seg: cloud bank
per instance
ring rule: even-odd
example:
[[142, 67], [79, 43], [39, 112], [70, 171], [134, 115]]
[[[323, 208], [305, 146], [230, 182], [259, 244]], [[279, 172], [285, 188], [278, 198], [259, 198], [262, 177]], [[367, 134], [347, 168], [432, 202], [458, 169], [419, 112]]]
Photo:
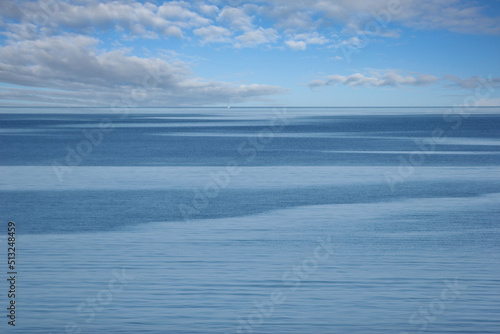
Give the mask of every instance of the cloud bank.
[[348, 76], [338, 75], [330, 75], [325, 77], [324, 79], [311, 81], [308, 85], [311, 88], [323, 86], [331, 86], [344, 85], [354, 87], [358, 87], [362, 86], [369, 87], [382, 87], [386, 86], [390, 87], [407, 86], [422, 86], [429, 85], [440, 80], [438, 77], [426, 74], [421, 74], [413, 76], [411, 75], [402, 75], [394, 71], [390, 71], [384, 74], [380, 74], [376, 73], [371, 75], [365, 75], [360, 73], [356, 73]]
[[[67, 34], [59, 36], [48, 36], [40, 39], [19, 41], [0, 48], [0, 77], [2, 82], [19, 86], [3, 88], [0, 92], [0, 99], [20, 99], [27, 101], [38, 101], [46, 103], [97, 105], [109, 104], [118, 99], [124, 99], [122, 95], [137, 95], [135, 100], [143, 105], [206, 105], [230, 101], [239, 102], [264, 98], [270, 95], [283, 93], [285, 90], [279, 87], [260, 84], [237, 85], [229, 83], [204, 80], [195, 76], [186, 63], [179, 60], [168, 61], [160, 58], [143, 58], [129, 55], [126, 49], [104, 51], [96, 49], [99, 43], [97, 39], [80, 35]], [[33, 87], [26, 91], [20, 86]]]
[[403, 71], [391, 70], [386, 70], [381, 73], [372, 71], [370, 74], [355, 73], [350, 75], [327, 75], [322, 78], [310, 81], [306, 85], [313, 89], [318, 87], [329, 86], [369, 87], [391, 87], [414, 86], [426, 86], [441, 82], [446, 82], [451, 87], [461, 89], [473, 90], [479, 87], [486, 87], [490, 90], [500, 86], [500, 77], [496, 78], [490, 77], [486, 78], [479, 76], [475, 76], [463, 79], [453, 75], [446, 75], [441, 78], [433, 75], [425, 74], [401, 74]]

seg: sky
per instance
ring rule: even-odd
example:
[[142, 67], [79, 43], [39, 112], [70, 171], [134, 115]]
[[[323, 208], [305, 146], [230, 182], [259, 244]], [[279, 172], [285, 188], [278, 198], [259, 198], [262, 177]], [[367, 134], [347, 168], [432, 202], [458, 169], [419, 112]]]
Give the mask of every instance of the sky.
[[298, 0], [158, 1], [54, 0], [26, 1], [2, 0], [0, 28], [0, 106], [46, 105], [63, 106], [139, 107], [206, 106], [450, 106], [455, 105], [500, 106], [500, 0]]

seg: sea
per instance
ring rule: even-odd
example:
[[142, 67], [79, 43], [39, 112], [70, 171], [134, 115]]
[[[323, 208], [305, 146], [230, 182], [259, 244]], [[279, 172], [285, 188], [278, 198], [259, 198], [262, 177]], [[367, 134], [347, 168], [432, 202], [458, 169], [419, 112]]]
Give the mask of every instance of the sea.
[[0, 107], [0, 310], [0, 332], [5, 333], [416, 333], [500, 333], [500, 108], [425, 107], [419, 108], [296, 108], [280, 106], [264, 108], [108, 108]]

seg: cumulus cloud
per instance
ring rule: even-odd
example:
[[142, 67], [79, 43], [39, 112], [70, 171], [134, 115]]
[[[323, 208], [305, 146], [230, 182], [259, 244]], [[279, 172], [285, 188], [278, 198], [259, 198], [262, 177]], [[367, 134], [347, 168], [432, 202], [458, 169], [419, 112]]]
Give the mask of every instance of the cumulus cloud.
[[484, 78], [480, 76], [475, 76], [468, 78], [463, 79], [453, 75], [446, 75], [445, 78], [453, 84], [450, 86], [466, 89], [474, 89], [478, 87], [495, 87], [500, 86], [500, 77], [496, 78], [491, 77], [487, 78]]
[[239, 48], [248, 47], [254, 47], [263, 44], [271, 43], [276, 41], [279, 36], [275, 29], [271, 28], [265, 29], [261, 27], [255, 30], [248, 31], [241, 35], [236, 37], [237, 42], [235, 43], [235, 47]]
[[241, 101], [260, 99], [270, 95], [282, 93], [286, 90], [276, 86], [252, 84], [242, 85], [206, 80], [196, 77], [185, 63], [179, 60], [168, 61], [160, 58], [143, 58], [129, 55], [126, 49], [107, 51], [98, 51], [97, 46], [100, 41], [91, 37], [67, 34], [62, 36], [49, 36], [36, 40], [28, 40], [11, 44], [0, 48], [0, 80], [5, 83], [33, 88], [27, 89], [20, 87], [3, 89], [0, 98], [7, 99], [17, 98], [26, 101], [34, 99], [40, 102], [60, 103], [64, 101], [82, 102], [86, 104], [109, 104], [113, 101], [133, 92], [141, 92], [147, 96], [147, 100], [140, 100], [142, 105], [160, 105], [211, 104], [225, 102], [229, 99], [236, 102]]
[[408, 26], [423, 29], [441, 29], [461, 33], [479, 34], [483, 33], [490, 34], [500, 34], [500, 24], [499, 17], [491, 16], [487, 15], [487, 8], [484, 4], [480, 5], [476, 2], [470, 1], [452, 0], [434, 1], [428, 0], [424, 1], [406, 0], [403, 4], [405, 10], [400, 13], [396, 18]]
[[198, 6], [200, 13], [201, 13], [208, 16], [214, 16], [219, 12], [219, 8], [217, 6], [213, 5], [202, 4]]
[[375, 73], [371, 75], [365, 75], [360, 73], [356, 73], [348, 76], [340, 75], [331, 75], [327, 76], [323, 79], [318, 80], [314, 80], [308, 83], [308, 86], [312, 88], [323, 86], [331, 86], [344, 85], [354, 87], [358, 87], [362, 86], [369, 87], [381, 87], [386, 86], [390, 87], [407, 86], [423, 86], [432, 84], [440, 80], [438, 77], [426, 74], [414, 75], [416, 76], [408, 75], [402, 75], [394, 71], [390, 71], [383, 74]]
[[[62, 29], [70, 29], [74, 32], [82, 32], [86, 34], [96, 29], [120, 29], [126, 34], [148, 38], [163, 37], [190, 38], [195, 30], [205, 27], [216, 26], [238, 32], [260, 31], [259, 29], [272, 29], [279, 34], [288, 46], [299, 47], [301, 41], [307, 45], [322, 45], [330, 39], [319, 36], [316, 42], [302, 38], [294, 38], [293, 35], [326, 31], [328, 36], [341, 31], [340, 41], [347, 41], [354, 36], [365, 35], [389, 38], [398, 38], [401, 34], [400, 27], [410, 27], [416, 29], [440, 29], [461, 33], [484, 34], [500, 34], [500, 18], [488, 13], [487, 3], [479, 5], [471, 0], [401, 0], [389, 1], [355, 0], [303, 0], [299, 1], [277, 0], [254, 0], [250, 2], [241, 0], [223, 1], [165, 1], [157, 5], [150, 2], [138, 2], [123, 0], [77, 0], [25, 1], [3, 0], [0, 10], [10, 37], [25, 38], [29, 32], [48, 34], [55, 34]], [[228, 39], [224, 41], [241, 48], [243, 43]], [[332, 44], [337, 45], [339, 41], [331, 40]], [[201, 38], [205, 38], [199, 34], [193, 34]]]
[[102, 29], [121, 29], [133, 35], [140, 35], [151, 36], [151, 32], [157, 33], [164, 36], [182, 37], [181, 29], [191, 29], [209, 24], [213, 22], [199, 13], [187, 2], [166, 2], [159, 6], [149, 3], [122, 1], [88, 1], [83, 5], [79, 5], [77, 1], [65, 1], [55, 0], [51, 1], [17, 2], [10, 0], [6, 0], [7, 10], [3, 10], [2, 15], [7, 18], [19, 20], [21, 24], [34, 24], [46, 34], [55, 34], [61, 29], [68, 29], [81, 32], [88, 32], [97, 28]]
[[307, 46], [307, 44], [303, 41], [302, 41], [289, 40], [284, 43], [292, 49], [295, 50], [305, 50]]
[[224, 24], [229, 25], [232, 29], [239, 30], [247, 31], [255, 28], [252, 22], [253, 18], [247, 14], [243, 8], [229, 7], [224, 7], [217, 17], [217, 21]]
[[475, 1], [453, 0], [401, 0], [397, 1], [345, 0], [328, 1], [322, 0], [308, 0], [298, 1], [272, 0], [270, 1], [257, 1], [262, 7], [261, 11], [275, 20], [279, 26], [294, 29], [291, 23], [295, 23], [296, 30], [314, 30], [318, 28], [327, 26], [336, 27], [342, 26], [353, 32], [364, 33], [373, 33], [374, 28], [378, 23], [381, 28], [378, 34], [382, 36], [396, 37], [400, 34], [394, 30], [386, 30], [390, 26], [396, 24], [419, 29], [441, 29], [460, 33], [483, 34], [500, 34], [500, 21], [498, 16], [488, 15], [486, 4], [478, 5]]
[[294, 5], [291, 6], [278, 6], [260, 7], [259, 10], [264, 16], [271, 17], [276, 19], [276, 28], [285, 30], [298, 31], [310, 31], [318, 28], [322, 20], [315, 19], [311, 12], [307, 11], [297, 11]]
[[211, 25], [210, 26], [202, 27], [194, 30], [193, 33], [198, 36], [202, 38], [202, 43], [208, 43], [217, 42], [221, 43], [230, 41], [230, 37], [232, 34], [230, 30], [222, 27]]
[[307, 47], [307, 45], [321, 45], [326, 44], [330, 41], [327, 38], [321, 35], [317, 31], [312, 33], [304, 33], [291, 35], [287, 41], [285, 41], [285, 44], [294, 50], [305, 50]]
[[157, 12], [159, 16], [166, 18], [173, 21], [177, 24], [181, 26], [188, 27], [193, 27], [205, 25], [211, 23], [211, 20], [208, 19], [201, 16], [197, 13], [189, 9], [190, 5], [184, 2], [165, 2], [158, 8]]

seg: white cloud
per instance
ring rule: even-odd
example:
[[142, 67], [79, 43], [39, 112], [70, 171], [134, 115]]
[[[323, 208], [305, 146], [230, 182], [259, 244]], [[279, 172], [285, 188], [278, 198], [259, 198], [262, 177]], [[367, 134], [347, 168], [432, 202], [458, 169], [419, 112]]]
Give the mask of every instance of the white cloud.
[[246, 47], [254, 47], [263, 44], [271, 43], [276, 41], [279, 36], [275, 29], [270, 28], [266, 29], [261, 27], [255, 30], [248, 31], [241, 35], [236, 37], [237, 42], [235, 43], [235, 47], [239, 48]]
[[224, 7], [217, 17], [217, 21], [224, 24], [228, 25], [233, 29], [246, 31], [250, 30], [254, 28], [253, 22], [253, 18], [246, 13], [244, 9], [240, 8], [230, 7]]
[[285, 44], [291, 48], [293, 50], [305, 50], [307, 46], [307, 45], [304, 41], [300, 41], [288, 40], [289, 41], [285, 41]]
[[[96, 29], [121, 29], [126, 34], [150, 38], [159, 37], [190, 38], [192, 31], [205, 27], [213, 26], [244, 32], [272, 29], [287, 41], [303, 42], [307, 45], [323, 45], [328, 38], [318, 36], [316, 41], [293, 37], [295, 35], [316, 33], [321, 30], [328, 36], [341, 30], [340, 41], [334, 41], [334, 47], [343, 41], [347, 43], [353, 38], [361, 35], [376, 36], [383, 38], [398, 38], [401, 34], [401, 26], [422, 29], [434, 30], [438, 29], [461, 33], [490, 34], [500, 34], [500, 19], [492, 14], [488, 13], [488, 3], [478, 4], [471, 0], [410, 0], [388, 1], [356, 0], [303, 0], [299, 1], [279, 0], [254, 0], [250, 2], [239, 0], [233, 0], [229, 3], [220, 1], [162, 1], [160, 6], [150, 2], [143, 3], [125, 0], [102, 1], [96, 0], [50, 0], [20, 1], [3, 0], [0, 12], [7, 28], [6, 35], [12, 38], [25, 38], [34, 32], [45, 35], [57, 34], [61, 29], [71, 29], [76, 32], [88, 34]], [[244, 43], [226, 40], [230, 44], [241, 47]], [[400, 2], [398, 9], [389, 4]]]
[[338, 46], [346, 46], [359, 47], [363, 42], [359, 37], [355, 36], [348, 39], [340, 41], [337, 45]]
[[[229, 83], [204, 80], [195, 76], [185, 62], [178, 60], [169, 61], [159, 58], [143, 58], [129, 55], [127, 50], [100, 51], [96, 48], [99, 42], [96, 38], [76, 35], [66, 35], [62, 36], [50, 36], [39, 39], [17, 42], [0, 48], [0, 76], [1, 82], [22, 86], [29, 88], [4, 88], [0, 99], [19, 99], [25, 101], [36, 100], [40, 102], [51, 102], [72, 101], [76, 103], [94, 105], [111, 104], [114, 99], [120, 98], [135, 90], [144, 90], [145, 80], [157, 82], [147, 90], [147, 100], [140, 102], [144, 105], [180, 105], [225, 103], [229, 98], [236, 102], [260, 99], [266, 96], [283, 93], [284, 89], [276, 86], [252, 84], [246, 85], [236, 85]], [[37, 91], [36, 87], [44, 87]]]
[[314, 14], [312, 11], [302, 7], [300, 11], [297, 3], [281, 4], [269, 2], [268, 4], [263, 4], [258, 8], [258, 12], [264, 17], [271, 17], [275, 22], [275, 28], [293, 31], [312, 31], [318, 28], [320, 21], [313, 18]]
[[328, 85], [328, 82], [324, 80], [321, 80], [317, 79], [319, 80], [314, 80], [310, 81], [307, 85], [311, 88], [319, 87]]
[[[294, 29], [288, 22], [297, 22], [296, 28], [300, 30], [307, 30], [307, 26], [312, 30], [317, 29], [318, 25], [336, 27], [340, 26], [349, 27], [354, 31], [368, 33], [378, 27], [380, 31], [376, 35], [391, 37], [397, 37], [400, 32], [388, 29], [390, 25], [396, 24], [421, 29], [441, 29], [460, 33], [485, 34], [500, 34], [500, 18], [487, 14], [488, 4], [484, 3], [479, 6], [477, 2], [464, 0], [410, 0], [388, 1], [356, 0], [338, 0], [334, 1], [322, 0], [306, 0], [293, 2], [281, 0], [271, 0], [262, 5], [262, 11], [275, 19], [280, 26]], [[300, 22], [308, 22], [308, 26]], [[315, 24], [310, 22], [311, 17]]]
[[388, 86], [392, 87], [405, 86], [425, 86], [439, 81], [439, 78], [431, 75], [425, 74], [415, 75], [417, 76], [407, 75], [403, 76], [394, 71], [389, 71], [384, 74], [379, 74], [375, 73], [370, 76], [359, 73], [356, 73], [348, 76], [338, 75], [330, 75], [325, 77], [324, 79], [311, 81], [308, 86], [312, 88], [322, 86], [329, 86], [344, 85], [354, 87], [364, 86], [379, 87]]
[[481, 99], [477, 101], [477, 106], [490, 107], [496, 107], [500, 106], [500, 98], [493, 98], [489, 99]]
[[102, 29], [120, 28], [134, 35], [149, 36], [154, 32], [164, 36], [182, 37], [181, 29], [191, 29], [210, 24], [211, 20], [198, 13], [186, 2], [166, 2], [158, 7], [151, 3], [144, 3], [125, 1], [107, 1], [103, 2], [92, 0], [79, 5], [78, 1], [65, 1], [57, 0], [49, 1], [17, 2], [6, 0], [8, 9], [4, 9], [2, 15], [5, 14], [7, 18], [15, 18], [23, 24], [34, 24], [40, 29], [44, 29], [44, 34], [55, 34], [62, 29], [70, 29], [81, 32], [88, 32], [97, 28]]
[[452, 0], [431, 1], [431, 0], [420, 1], [414, 0], [406, 0], [404, 3], [404, 11], [396, 18], [404, 24], [408, 26], [423, 29], [441, 29], [461, 33], [482, 34], [480, 33], [491, 34], [500, 34], [500, 21], [498, 17], [486, 15], [487, 7], [484, 3], [479, 7], [477, 2], [470, 1]]
[[463, 79], [453, 75], [446, 75], [445, 78], [453, 83], [452, 86], [465, 89], [475, 89], [479, 87], [485, 87], [491, 89], [495, 87], [500, 86], [500, 77], [496, 78], [491, 77], [487, 78], [484, 78], [480, 76], [474, 76], [469, 78]]
[[202, 38], [202, 43], [219, 42], [230, 42], [230, 36], [232, 35], [231, 31], [223, 27], [211, 25], [210, 26], [202, 27], [194, 30], [193, 33], [198, 36]]
[[177, 24], [181, 26], [188, 27], [195, 27], [210, 24], [211, 20], [208, 19], [201, 16], [197, 13], [188, 9], [190, 3], [180, 2], [166, 2], [158, 8], [158, 15], [165, 18], [173, 21]]
[[199, 7], [199, 11], [203, 14], [209, 16], [214, 16], [219, 12], [219, 8], [217, 6], [213, 5], [201, 4]]
[[308, 45], [321, 45], [325, 44], [329, 42], [329, 40], [317, 32], [311, 33], [304, 33], [291, 35], [289, 40], [286, 41], [285, 44], [294, 50], [305, 50]]
[[308, 33], [296, 34], [294, 37], [295, 40], [303, 40], [306, 44], [310, 45], [313, 44], [322, 45], [328, 43], [329, 41], [327, 38], [321, 35], [317, 32], [312, 32], [314, 33]]

